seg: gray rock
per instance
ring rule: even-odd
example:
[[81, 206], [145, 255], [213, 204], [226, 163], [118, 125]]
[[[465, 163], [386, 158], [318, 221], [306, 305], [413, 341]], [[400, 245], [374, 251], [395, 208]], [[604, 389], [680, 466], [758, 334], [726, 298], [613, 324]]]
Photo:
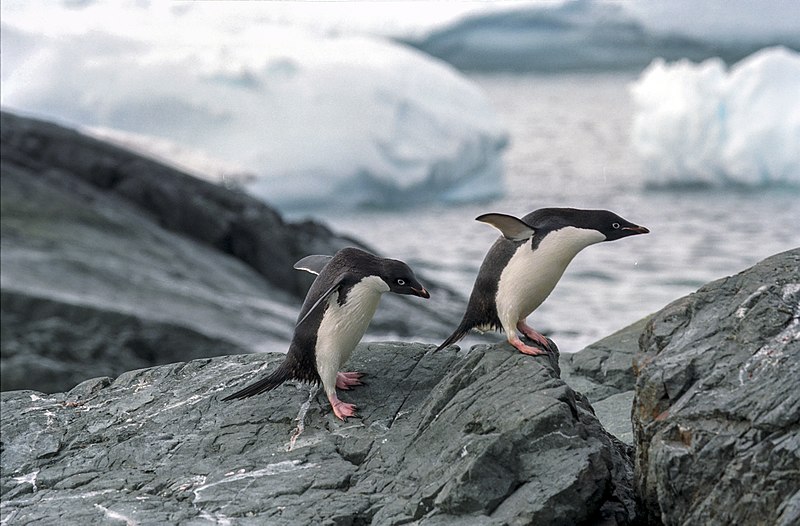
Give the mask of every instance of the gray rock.
[[634, 365], [638, 371], [633, 417], [636, 445], [636, 487], [650, 524], [797, 524], [800, 519], [800, 311], [800, 248], [771, 257], [740, 274], [710, 283], [693, 294], [673, 302], [654, 316], [645, 329]]
[[2, 393], [2, 510], [7, 524], [101, 524], [113, 520], [150, 524], [408, 524], [632, 524], [636, 519], [631, 488], [632, 467], [629, 449], [602, 430], [589, 405], [558, 377], [557, 357], [528, 358], [505, 344], [475, 347], [468, 352], [451, 348], [438, 352], [422, 344], [361, 344], [351, 360], [350, 368], [365, 372], [368, 385], [343, 393], [342, 398], [358, 405], [360, 416], [343, 423], [334, 418], [325, 399], [304, 387], [288, 384], [260, 397], [225, 404], [219, 400], [238, 386], [275, 367], [284, 356], [276, 354], [228, 356], [131, 371], [114, 380], [100, 378], [84, 382], [69, 392], [49, 395], [28, 391]]
[[99, 190], [65, 172], [48, 171], [35, 174], [3, 160], [0, 187], [2, 214], [0, 224], [0, 283], [2, 287], [0, 345], [2, 389], [32, 388], [47, 392], [68, 389], [86, 378], [101, 375], [117, 376], [127, 370], [200, 357], [268, 349], [281, 350], [290, 337], [296, 314], [295, 297], [270, 285], [250, 267], [225, 254], [164, 229], [131, 204]]
[[[268, 205], [241, 192], [202, 181], [151, 160], [59, 126], [2, 112], [2, 158], [0, 162], [0, 243], [0, 277], [3, 325], [0, 334], [0, 386], [4, 390], [28, 388], [49, 392], [69, 389], [81, 380], [100, 375], [116, 376], [127, 370], [206, 356], [257, 351], [284, 351], [291, 336], [299, 305], [312, 276], [292, 269], [293, 262], [310, 253], [332, 253], [342, 246], [360, 244], [313, 222], [287, 223]], [[436, 338], [447, 333], [463, 302], [461, 296], [420, 276], [434, 298], [429, 302], [395, 296], [385, 298], [370, 329], [371, 334]]]
[[294, 262], [310, 253], [333, 253], [344, 246], [358, 244], [355, 240], [337, 235], [321, 224], [309, 221], [295, 224], [284, 222], [280, 215], [266, 204], [244, 193], [199, 179], [132, 152], [54, 124], [1, 112], [3, 162], [34, 177], [46, 173], [69, 176], [73, 178], [61, 188], [75, 187], [75, 179], [103, 192], [96, 195], [137, 206], [140, 215], [147, 215], [165, 230], [176, 233], [232, 256], [252, 267], [271, 284], [298, 297], [304, 296], [309, 282], [307, 277], [291, 269]]
[[646, 317], [589, 346], [577, 353], [562, 355], [561, 363], [562, 377], [571, 387], [585, 396], [595, 409], [597, 417], [608, 432], [627, 444], [633, 444], [633, 435], [630, 416], [634, 392], [635, 376], [633, 366], [633, 359], [639, 347], [638, 341], [650, 317]]
[[639, 339], [649, 318], [646, 317], [587, 347], [579, 352], [562, 356], [563, 377], [587, 382], [584, 389], [579, 389], [593, 402], [609, 396], [634, 389], [635, 377], [633, 366], [633, 359], [639, 347]]

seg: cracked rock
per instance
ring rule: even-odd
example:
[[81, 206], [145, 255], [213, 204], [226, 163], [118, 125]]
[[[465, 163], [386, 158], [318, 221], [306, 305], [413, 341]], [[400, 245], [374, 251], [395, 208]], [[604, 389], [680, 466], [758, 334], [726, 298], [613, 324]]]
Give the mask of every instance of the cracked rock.
[[636, 482], [638, 495], [646, 512], [643, 518], [650, 524], [758, 524], [791, 525], [800, 523], [800, 315], [800, 248], [771, 257], [739, 274], [710, 283], [689, 296], [677, 300], [653, 316], [642, 334], [641, 348], [635, 359], [638, 372], [632, 420], [636, 439]]
[[558, 356], [526, 357], [506, 344], [431, 352], [434, 346], [404, 343], [360, 344], [348, 366], [364, 373], [367, 385], [339, 393], [342, 399], [357, 404], [360, 416], [343, 423], [334, 417], [323, 394], [309, 398], [309, 386], [288, 383], [269, 393], [242, 401], [222, 402], [224, 395], [274, 368], [284, 357], [278, 353], [226, 356], [131, 371], [110, 382], [108, 378], [89, 380], [69, 392], [47, 395], [30, 391], [2, 392], [2, 511], [12, 525], [44, 523], [105, 524], [111, 519], [142, 524], [199, 524], [207, 522], [242, 524], [476, 524], [632, 524], [636, 517], [631, 489], [632, 461], [629, 448], [605, 432], [586, 401], [558, 378]]

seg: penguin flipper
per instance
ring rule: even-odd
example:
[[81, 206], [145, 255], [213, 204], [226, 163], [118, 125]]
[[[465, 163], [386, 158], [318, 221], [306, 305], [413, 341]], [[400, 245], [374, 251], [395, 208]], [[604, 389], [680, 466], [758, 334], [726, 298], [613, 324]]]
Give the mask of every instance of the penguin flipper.
[[222, 401], [228, 401], [236, 399], [243, 399], [271, 390], [277, 387], [287, 380], [292, 379], [291, 369], [285, 360], [275, 371], [265, 378], [247, 386], [240, 390], [222, 399]]
[[296, 324], [297, 327], [301, 324], [318, 308], [335, 292], [350, 279], [350, 274], [344, 273], [338, 277], [338, 279], [321, 295]]
[[477, 217], [476, 220], [489, 224], [499, 230], [504, 237], [512, 241], [521, 241], [529, 239], [535, 233], [535, 229], [520, 219], [510, 215], [498, 213], [488, 213]]
[[301, 259], [294, 264], [293, 268], [297, 270], [302, 270], [313, 274], [318, 275], [327, 264], [331, 260], [333, 256], [323, 255], [310, 255]]

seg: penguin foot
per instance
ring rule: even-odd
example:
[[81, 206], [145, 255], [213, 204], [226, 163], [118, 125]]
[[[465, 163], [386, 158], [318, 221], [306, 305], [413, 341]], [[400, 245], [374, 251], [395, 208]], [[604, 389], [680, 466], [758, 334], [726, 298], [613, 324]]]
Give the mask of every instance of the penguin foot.
[[532, 347], [524, 344], [517, 336], [508, 340], [510, 344], [514, 346], [519, 351], [524, 354], [535, 356], [542, 355], [546, 355], [547, 351], [536, 347]]
[[338, 372], [337, 375], [336, 384], [336, 388], [344, 390], [350, 390], [352, 387], [364, 385], [360, 380], [364, 373], [356, 372]]
[[526, 324], [524, 320], [517, 323], [517, 329], [525, 336], [536, 343], [542, 346], [546, 351], [552, 351], [552, 348], [548, 339], [542, 334], [532, 328]]
[[345, 403], [339, 400], [334, 393], [333, 397], [328, 397], [335, 415], [341, 420], [345, 422], [348, 417], [356, 417], [356, 406], [352, 404]]

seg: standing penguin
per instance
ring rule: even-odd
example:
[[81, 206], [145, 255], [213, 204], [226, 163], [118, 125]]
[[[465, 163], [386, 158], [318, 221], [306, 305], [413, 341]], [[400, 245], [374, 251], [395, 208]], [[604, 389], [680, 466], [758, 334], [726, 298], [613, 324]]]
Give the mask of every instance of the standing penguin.
[[381, 294], [391, 292], [429, 298], [429, 293], [417, 280], [412, 270], [404, 262], [379, 257], [357, 248], [344, 248], [332, 256], [315, 255], [306, 257], [297, 262], [293, 268], [307, 271], [318, 275], [309, 290], [301, 309], [290, 346], [284, 361], [271, 375], [228, 396], [224, 400], [246, 398], [273, 389], [289, 379], [322, 384], [335, 415], [342, 420], [355, 415], [355, 405], [339, 401], [335, 388], [347, 390], [360, 384], [361, 372], [339, 372], [340, 367], [347, 361], [363, 335], [376, 310]]
[[649, 233], [649, 229], [634, 224], [609, 211], [565, 208], [542, 208], [520, 218], [498, 213], [483, 214], [475, 219], [496, 227], [503, 234], [489, 250], [481, 266], [470, 297], [467, 309], [459, 326], [437, 349], [441, 349], [459, 340], [471, 329], [490, 330], [504, 330], [510, 343], [522, 353], [533, 355], [545, 354], [544, 350], [526, 345], [518, 336], [517, 330], [546, 349], [551, 349], [547, 338], [527, 325], [526, 319], [549, 295], [576, 254], [587, 246], [604, 241], [610, 241], [633, 235]]

